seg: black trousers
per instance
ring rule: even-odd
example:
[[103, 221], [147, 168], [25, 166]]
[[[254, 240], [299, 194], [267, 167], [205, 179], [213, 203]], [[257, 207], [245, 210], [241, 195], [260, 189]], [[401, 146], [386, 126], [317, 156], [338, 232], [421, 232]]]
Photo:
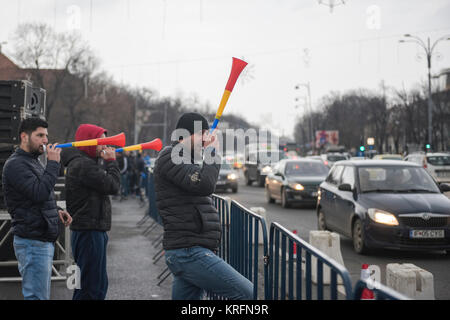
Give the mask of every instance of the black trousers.
[[100, 231], [72, 231], [71, 242], [73, 255], [75, 262], [80, 269], [81, 273], [81, 289], [74, 289], [73, 300], [103, 300], [105, 299], [108, 287], [108, 281], [106, 265], [106, 256], [108, 237], [106, 232]]

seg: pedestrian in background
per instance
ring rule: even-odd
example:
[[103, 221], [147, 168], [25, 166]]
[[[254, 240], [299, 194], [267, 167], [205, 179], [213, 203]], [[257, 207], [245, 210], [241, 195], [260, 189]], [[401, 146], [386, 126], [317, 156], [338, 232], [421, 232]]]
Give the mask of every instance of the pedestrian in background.
[[[174, 277], [172, 291], [172, 300], [198, 300], [202, 298], [205, 291], [231, 299], [253, 299], [253, 284], [222, 259], [216, 255], [221, 237], [221, 227], [218, 213], [215, 207], [211, 196], [215, 189], [221, 163], [221, 157], [215, 153], [219, 151], [219, 141], [206, 135], [209, 127], [205, 118], [197, 113], [186, 113], [179, 118], [176, 129], [185, 129], [190, 135], [163, 149], [159, 154], [154, 167], [156, 202], [164, 225], [163, 246], [165, 253], [166, 262]], [[173, 149], [183, 145], [179, 154], [186, 160], [181, 163], [172, 157]], [[201, 166], [195, 163], [194, 159], [201, 158], [202, 145], [207, 148], [204, 152], [207, 156]], [[199, 131], [195, 130], [195, 123], [200, 124]], [[210, 158], [216, 158], [214, 162]]]
[[[13, 245], [18, 264], [19, 271], [22, 277], [22, 292], [25, 300], [50, 300], [51, 278], [54, 251], [54, 244], [63, 228], [62, 223], [66, 226], [70, 225], [72, 219], [68, 212], [57, 206], [54, 195], [54, 188], [60, 168], [60, 155], [61, 149], [56, 148], [56, 144], [48, 144], [48, 126], [47, 122], [38, 118], [30, 118], [22, 121], [19, 130], [20, 147], [7, 159], [3, 169], [2, 180], [6, 206], [11, 217], [12, 232], [14, 236]], [[43, 153], [46, 145], [47, 163], [44, 168], [38, 158]]]
[[[120, 186], [120, 173], [116, 158], [115, 148], [104, 146], [91, 146], [87, 147], [69, 148], [63, 151], [62, 156], [66, 168], [66, 204], [73, 217], [71, 245], [74, 259], [81, 272], [81, 289], [74, 289], [73, 300], [104, 300], [106, 296], [108, 287], [107, 266], [107, 249], [108, 237], [107, 233], [111, 228], [111, 202], [109, 196], [118, 193]], [[77, 141], [106, 137], [107, 130], [91, 124], [81, 124], [76, 132], [75, 139]], [[104, 165], [100, 165], [100, 160], [104, 160]]]

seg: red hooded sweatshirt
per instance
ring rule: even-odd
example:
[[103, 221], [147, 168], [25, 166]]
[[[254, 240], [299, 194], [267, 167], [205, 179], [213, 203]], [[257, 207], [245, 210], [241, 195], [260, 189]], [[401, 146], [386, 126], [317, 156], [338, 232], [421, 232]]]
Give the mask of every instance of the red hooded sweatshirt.
[[[107, 130], [98, 126], [90, 124], [81, 124], [78, 128], [75, 135], [75, 140], [78, 141], [93, 139], [100, 138], [103, 134], [107, 135]], [[88, 147], [77, 147], [77, 148], [85, 153], [90, 157], [93, 158], [97, 158], [96, 151], [96, 146], [90, 146]]]

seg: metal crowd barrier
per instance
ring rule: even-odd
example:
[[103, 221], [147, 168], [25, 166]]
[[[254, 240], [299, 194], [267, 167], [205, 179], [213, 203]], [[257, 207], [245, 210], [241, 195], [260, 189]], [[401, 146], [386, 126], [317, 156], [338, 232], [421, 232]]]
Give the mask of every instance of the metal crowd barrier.
[[[51, 281], [62, 281], [67, 279], [65, 272], [69, 266], [73, 264], [73, 260], [71, 250], [70, 230], [69, 227], [65, 227], [63, 231], [55, 242], [55, 250], [54, 259], [52, 265], [52, 274]], [[12, 244], [12, 230], [6, 228], [10, 227], [11, 215], [5, 210], [0, 210], [0, 220], [1, 224], [0, 229], [0, 235], [4, 229], [6, 231], [0, 238], [0, 249], [13, 251]], [[0, 282], [21, 282], [22, 278], [17, 269], [17, 276], [11, 275], [0, 277]], [[18, 262], [15, 257], [11, 260], [5, 261], [0, 258], [0, 267], [18, 267]], [[65, 201], [57, 201], [57, 205], [64, 209], [65, 209]], [[59, 269], [61, 266], [64, 268], [62, 273]], [[11, 248], [4, 248], [9, 245]]]
[[[342, 279], [345, 296], [349, 300], [353, 298], [351, 281], [349, 273], [344, 267], [279, 224], [280, 223], [273, 222], [270, 227], [270, 252], [269, 275], [269, 293], [268, 298], [271, 300], [283, 300], [287, 299], [291, 300], [295, 299], [300, 300], [304, 297], [308, 300], [313, 300], [312, 261], [312, 257], [317, 258], [317, 283], [315, 288], [317, 300], [324, 300], [324, 295], [323, 270], [324, 265], [328, 266], [331, 270], [330, 290], [331, 300], [338, 300], [338, 276]], [[296, 256], [294, 259], [294, 245], [296, 249]], [[281, 249], [280, 246], [280, 238], [281, 240]]]
[[[231, 203], [231, 218], [229, 242], [230, 252], [229, 263], [239, 272], [252, 282], [254, 286], [254, 299], [258, 299], [259, 280], [258, 276], [263, 270], [264, 278], [264, 298], [268, 299], [268, 280], [267, 276], [268, 260], [268, 249], [267, 232], [265, 220], [259, 215], [249, 210], [233, 200]], [[263, 255], [260, 257], [259, 251], [260, 235], [260, 229], [262, 232], [262, 237]]]

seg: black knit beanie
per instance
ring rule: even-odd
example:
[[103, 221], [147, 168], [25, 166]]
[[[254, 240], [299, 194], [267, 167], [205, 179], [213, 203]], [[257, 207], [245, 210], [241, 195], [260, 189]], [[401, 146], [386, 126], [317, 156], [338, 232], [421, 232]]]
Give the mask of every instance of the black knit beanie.
[[209, 128], [208, 121], [201, 115], [197, 113], [191, 112], [190, 113], [186, 113], [181, 116], [178, 121], [176, 127], [176, 129], [186, 129], [191, 135], [195, 133], [195, 129], [194, 125], [196, 121], [201, 123], [201, 129], [204, 130], [209, 130]]

